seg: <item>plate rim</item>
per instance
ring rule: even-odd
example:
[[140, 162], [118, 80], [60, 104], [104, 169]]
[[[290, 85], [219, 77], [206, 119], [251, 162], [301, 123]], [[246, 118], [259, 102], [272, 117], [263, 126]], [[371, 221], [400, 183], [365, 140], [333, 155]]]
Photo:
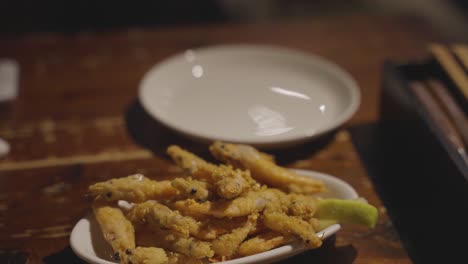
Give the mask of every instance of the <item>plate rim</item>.
[[98, 257], [97, 255], [87, 254], [83, 251], [85, 250], [76, 245], [80, 243], [74, 241], [78, 241], [80, 236], [79, 232], [80, 232], [83, 225], [85, 226], [83, 231], [86, 231], [90, 229], [91, 222], [90, 217], [93, 213], [88, 213], [86, 216], [78, 220], [78, 221], [73, 228], [71, 233], [70, 236], [70, 246], [73, 252], [81, 259], [92, 264], [114, 264], [117, 262], [112, 262]]
[[[297, 49], [274, 45], [248, 44], [225, 44], [221, 45], [214, 45], [191, 49], [179, 52], [168, 57], [156, 63], [147, 70], [138, 84], [138, 98], [143, 108], [150, 116], [164, 125], [180, 134], [200, 142], [210, 142], [216, 140], [237, 143], [247, 144], [262, 148], [283, 146], [297, 144], [320, 136], [336, 129], [348, 121], [358, 110], [361, 103], [361, 91], [356, 81], [353, 76], [339, 65], [321, 56]], [[265, 137], [260, 139], [238, 138], [230, 136], [218, 135], [211, 134], [208, 130], [204, 131], [193, 130], [174, 120], [167, 118], [162, 114], [158, 113], [157, 107], [153, 107], [153, 105], [145, 95], [151, 87], [147, 85], [149, 77], [169, 63], [183, 58], [184, 54], [188, 50], [198, 53], [240, 51], [269, 53], [274, 55], [291, 57], [299, 60], [304, 63], [308, 63], [323, 70], [341, 82], [346, 90], [350, 92], [349, 105], [339, 115], [334, 121], [312, 132], [307, 132], [297, 135], [286, 135], [271, 137]]]
[[[288, 244], [277, 248], [264, 252], [253, 255], [217, 263], [224, 264], [249, 264], [256, 263], [259, 261], [266, 261], [270, 259], [272, 261], [283, 259], [293, 255], [295, 255], [303, 251], [308, 250], [298, 245]], [[114, 264], [116, 263], [98, 257], [97, 255], [90, 255], [82, 251], [85, 250], [76, 246], [79, 244], [78, 240], [80, 236], [80, 232], [83, 225], [88, 226], [88, 228], [83, 231], [89, 231], [91, 234], [91, 221], [89, 217], [93, 217], [91, 212], [77, 221], [71, 232], [69, 242], [73, 252], [80, 258], [94, 264]], [[347, 195], [349, 195], [347, 199], [358, 199], [359, 195], [352, 185], [339, 177], [325, 173], [311, 170], [297, 169], [287, 168], [303, 176], [321, 179], [325, 179], [328, 181], [339, 185], [346, 190]], [[324, 239], [334, 234], [340, 230], [341, 226], [338, 224], [334, 224], [318, 232], [318, 234], [324, 232]], [[285, 251], [281, 255], [281, 251]]]

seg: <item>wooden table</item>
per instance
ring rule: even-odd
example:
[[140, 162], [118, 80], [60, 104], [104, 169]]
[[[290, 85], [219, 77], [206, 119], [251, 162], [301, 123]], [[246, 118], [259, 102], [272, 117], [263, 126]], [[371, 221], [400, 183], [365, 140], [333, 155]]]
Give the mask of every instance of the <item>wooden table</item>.
[[[94, 182], [139, 172], [154, 178], [179, 172], [163, 153], [168, 144], [178, 144], [198, 152], [205, 148], [180, 137], [151, 119], [137, 101], [138, 84], [144, 74], [150, 67], [168, 56], [186, 49], [215, 44], [238, 43], [272, 44], [293, 48], [320, 55], [339, 64], [356, 78], [362, 92], [362, 104], [356, 115], [343, 127], [322, 144], [314, 143], [277, 153], [282, 164], [290, 167], [315, 170], [335, 175], [349, 182], [362, 196], [379, 209], [380, 217], [377, 227], [373, 230], [347, 225], [320, 249], [300, 255], [290, 262], [319, 263], [411, 263], [354, 147], [348, 129], [353, 126], [378, 120], [378, 102], [382, 63], [388, 58], [412, 59], [424, 56], [426, 43], [434, 39], [434, 35], [422, 24], [409, 19], [396, 19], [373, 17], [341, 17], [273, 24], [237, 25], [214, 25], [149, 29], [130, 29], [116, 32], [63, 34], [38, 33], [0, 39], [0, 56], [18, 60], [20, 67], [20, 91], [17, 100], [0, 105], [0, 137], [11, 143], [11, 154], [0, 159], [0, 263], [80, 263], [69, 247], [69, 235], [73, 225], [90, 210], [89, 201], [84, 197], [87, 187]], [[296, 153], [292, 157], [283, 153]]]

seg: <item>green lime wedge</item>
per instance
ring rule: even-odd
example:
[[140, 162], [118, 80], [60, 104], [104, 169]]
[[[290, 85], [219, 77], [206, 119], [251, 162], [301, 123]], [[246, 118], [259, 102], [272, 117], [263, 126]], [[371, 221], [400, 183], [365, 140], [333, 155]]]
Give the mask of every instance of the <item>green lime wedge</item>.
[[375, 207], [367, 203], [361, 201], [353, 200], [329, 199], [324, 199], [319, 201], [317, 211], [315, 216], [319, 219], [335, 220], [340, 223], [351, 223], [358, 224], [373, 228], [376, 224], [378, 216], [378, 212]]

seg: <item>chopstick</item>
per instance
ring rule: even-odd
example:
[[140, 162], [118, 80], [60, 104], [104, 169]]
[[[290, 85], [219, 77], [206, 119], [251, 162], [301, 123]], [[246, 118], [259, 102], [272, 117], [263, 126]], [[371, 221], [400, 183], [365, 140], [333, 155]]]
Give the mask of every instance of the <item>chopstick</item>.
[[429, 88], [423, 82], [417, 81], [413, 81], [409, 83], [409, 87], [414, 93], [422, 104], [425, 109], [429, 114], [438, 127], [441, 129], [443, 135], [448, 143], [452, 145], [463, 160], [468, 167], [468, 159], [467, 152], [460, 135], [457, 130], [453, 123], [436, 100], [433, 97], [429, 91]]
[[[448, 49], [442, 45], [438, 44], [433, 44], [428, 47], [437, 60], [441, 65], [447, 72], [447, 73], [452, 79], [456, 85], [455, 86], [461, 91], [467, 101], [468, 99], [468, 76], [465, 72], [463, 68], [462, 68]], [[466, 58], [465, 49], [458, 49], [459, 53], [461, 52], [462, 56], [460, 58]], [[467, 65], [466, 64], [464, 59], [463, 60], [463, 64]]]
[[447, 90], [443, 83], [435, 79], [430, 79], [427, 81], [427, 85], [431, 91], [434, 96], [438, 99], [439, 103], [444, 109], [446, 113], [451, 120], [453, 124], [460, 136], [463, 142], [465, 147], [468, 147], [468, 122], [464, 113], [458, 105], [454, 98], [452, 96]]
[[453, 51], [463, 64], [466, 70], [468, 70], [468, 46], [464, 45], [454, 45], [452, 49]]

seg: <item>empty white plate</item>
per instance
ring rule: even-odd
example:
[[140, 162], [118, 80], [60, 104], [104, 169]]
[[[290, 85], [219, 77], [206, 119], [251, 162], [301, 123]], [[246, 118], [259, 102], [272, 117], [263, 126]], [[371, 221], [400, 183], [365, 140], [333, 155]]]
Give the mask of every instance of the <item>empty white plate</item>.
[[[93, 215], [88, 215], [77, 222], [72, 231], [70, 238], [70, 244], [72, 249], [79, 257], [88, 262], [94, 264], [114, 264], [111, 259], [112, 254], [112, 250], [109, 245], [105, 242], [98, 225]], [[293, 243], [293, 244], [282, 246], [272, 250], [246, 257], [218, 263], [229, 264], [237, 264], [268, 263], [277, 261], [302, 252], [305, 250], [300, 243]], [[301, 170], [294, 170], [299, 174], [317, 179], [322, 180], [330, 191], [327, 195], [322, 197], [346, 199], [357, 199], [358, 195], [352, 186], [338, 178], [318, 172]], [[317, 233], [323, 240], [335, 233], [340, 229], [340, 225], [335, 224]]]
[[321, 58], [297, 51], [275, 47], [266, 46], [228, 45], [189, 50], [169, 58], [154, 66], [144, 77], [140, 85], [139, 98], [144, 108], [155, 118], [167, 126], [183, 134], [204, 142], [216, 140], [249, 144], [260, 148], [285, 146], [300, 143], [338, 127], [354, 114], [360, 104], [360, 92], [352, 77], [336, 65]]

